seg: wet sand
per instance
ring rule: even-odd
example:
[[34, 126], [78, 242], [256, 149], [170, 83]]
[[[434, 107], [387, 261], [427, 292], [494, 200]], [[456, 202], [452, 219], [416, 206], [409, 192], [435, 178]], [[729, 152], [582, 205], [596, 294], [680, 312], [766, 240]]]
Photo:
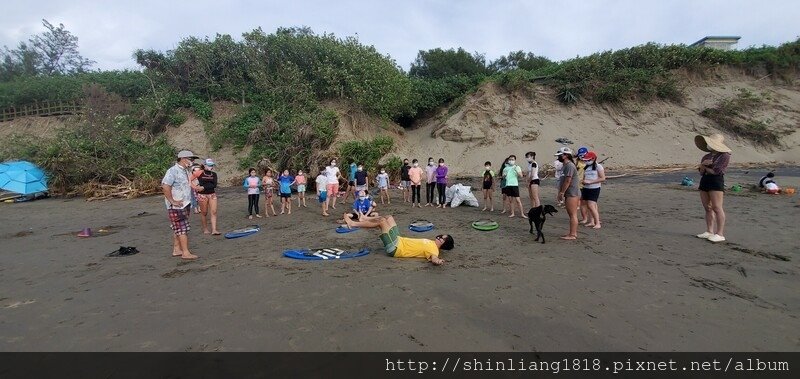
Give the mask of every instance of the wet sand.
[[[747, 192], [725, 196], [728, 244], [713, 244], [693, 237], [705, 229], [697, 191], [677, 185], [684, 172], [656, 176], [610, 179], [601, 194], [602, 230], [581, 229], [578, 242], [559, 241], [557, 237], [567, 230], [567, 216], [563, 209], [545, 223], [546, 244], [534, 243], [527, 221], [465, 207], [442, 210], [427, 208], [411, 210], [394, 191], [394, 203], [379, 210], [395, 215], [404, 236], [430, 237], [447, 232], [455, 237], [456, 249], [442, 254], [447, 263], [437, 268], [421, 260], [401, 260], [385, 256], [376, 232], [364, 230], [336, 235], [334, 217], [322, 219], [315, 200], [290, 215], [255, 220], [264, 228], [254, 236], [233, 240], [202, 235], [198, 217], [191, 215], [190, 246], [202, 259], [187, 263], [171, 257], [171, 236], [161, 197], [101, 202], [53, 199], [17, 204], [0, 204], [0, 351], [673, 351], [800, 351], [800, 272], [797, 233], [800, 217], [799, 196], [772, 196]], [[370, 256], [346, 261], [297, 261], [281, 257], [281, 252], [289, 247], [371, 248]], [[224, 232], [253, 223], [245, 218], [246, 196], [237, 189], [224, 189], [220, 201], [220, 227]], [[470, 222], [488, 216], [500, 221], [501, 227], [488, 233], [471, 229]], [[403, 227], [417, 218], [435, 222], [435, 231], [411, 234]], [[103, 256], [121, 245], [138, 247], [140, 254], [115, 258]], [[727, 177], [728, 183], [753, 183], [760, 175], [736, 171]], [[554, 203], [555, 183], [547, 178], [542, 187], [543, 203]], [[83, 226], [108, 232], [85, 240], [74, 236]], [[779, 184], [800, 186], [799, 176], [784, 176]], [[494, 208], [500, 209], [498, 190]]]

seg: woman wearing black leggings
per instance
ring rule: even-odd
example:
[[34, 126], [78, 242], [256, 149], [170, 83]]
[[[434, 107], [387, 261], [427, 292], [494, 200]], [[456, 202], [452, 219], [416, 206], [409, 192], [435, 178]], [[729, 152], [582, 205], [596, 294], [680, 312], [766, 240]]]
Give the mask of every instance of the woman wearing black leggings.
[[425, 207], [435, 205], [434, 196], [436, 185], [436, 167], [432, 157], [428, 159], [428, 164], [426, 168], [426, 203]]
[[439, 164], [436, 170], [436, 179], [439, 201], [439, 205], [437, 205], [437, 208], [444, 208], [446, 205], [446, 199], [445, 192], [447, 180], [447, 176], [448, 170], [447, 166], [445, 166], [443, 157], [438, 160]]

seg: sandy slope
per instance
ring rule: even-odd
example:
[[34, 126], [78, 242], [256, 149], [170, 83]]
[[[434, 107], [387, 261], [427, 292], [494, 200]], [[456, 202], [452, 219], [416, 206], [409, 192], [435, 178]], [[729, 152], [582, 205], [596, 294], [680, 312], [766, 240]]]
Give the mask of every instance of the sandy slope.
[[405, 138], [398, 141], [396, 153], [402, 156], [425, 158], [429, 156], [445, 158], [454, 173], [476, 175], [487, 159], [497, 165], [509, 154], [516, 154], [520, 160], [527, 150], [536, 152], [540, 163], [553, 161], [553, 152], [561, 145], [554, 141], [562, 136], [574, 142], [571, 147], [587, 146], [599, 153], [600, 159], [610, 157], [607, 163], [609, 167], [694, 164], [702, 154], [693, 143], [694, 134], [718, 132], [710, 121], [698, 115], [703, 109], [715, 106], [720, 100], [734, 96], [739, 88], [745, 88], [755, 93], [768, 95], [772, 102], [758, 118], [772, 120], [771, 127], [795, 131], [782, 139], [784, 146], [774, 150], [755, 147], [745, 141], [726, 135], [733, 152], [733, 163], [758, 162], [800, 162], [800, 93], [797, 88], [781, 87], [761, 82], [754, 78], [723, 71], [726, 76], [713, 82], [699, 81], [686, 88], [687, 99], [684, 105], [665, 102], [619, 106], [598, 105], [583, 102], [568, 108], [558, 104], [551, 89], [538, 88], [532, 98], [518, 93], [508, 93], [493, 84], [486, 85], [465, 101], [465, 105], [450, 117], [440, 115], [421, 123], [416, 128], [406, 131]]

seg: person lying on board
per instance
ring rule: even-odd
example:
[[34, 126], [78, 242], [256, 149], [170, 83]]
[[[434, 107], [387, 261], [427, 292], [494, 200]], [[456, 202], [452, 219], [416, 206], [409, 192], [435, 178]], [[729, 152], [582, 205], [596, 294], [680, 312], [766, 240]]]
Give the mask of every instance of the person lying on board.
[[438, 235], [433, 240], [429, 239], [411, 238], [399, 236], [399, 229], [393, 217], [389, 215], [385, 216], [370, 217], [359, 213], [359, 217], [356, 221], [346, 216], [344, 220], [348, 228], [355, 227], [381, 229], [380, 238], [384, 246], [387, 255], [397, 258], [424, 258], [436, 265], [444, 264], [444, 260], [439, 257], [441, 250], [451, 250], [454, 246], [454, 238], [450, 235]]

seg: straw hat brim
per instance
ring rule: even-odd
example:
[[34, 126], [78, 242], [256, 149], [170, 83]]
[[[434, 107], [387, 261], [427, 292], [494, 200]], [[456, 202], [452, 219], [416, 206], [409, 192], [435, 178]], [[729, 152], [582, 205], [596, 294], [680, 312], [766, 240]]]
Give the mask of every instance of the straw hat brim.
[[732, 150], [728, 147], [721, 141], [716, 140], [706, 136], [698, 135], [695, 138], [695, 143], [698, 148], [703, 151], [708, 152], [713, 152], [728, 153]]

